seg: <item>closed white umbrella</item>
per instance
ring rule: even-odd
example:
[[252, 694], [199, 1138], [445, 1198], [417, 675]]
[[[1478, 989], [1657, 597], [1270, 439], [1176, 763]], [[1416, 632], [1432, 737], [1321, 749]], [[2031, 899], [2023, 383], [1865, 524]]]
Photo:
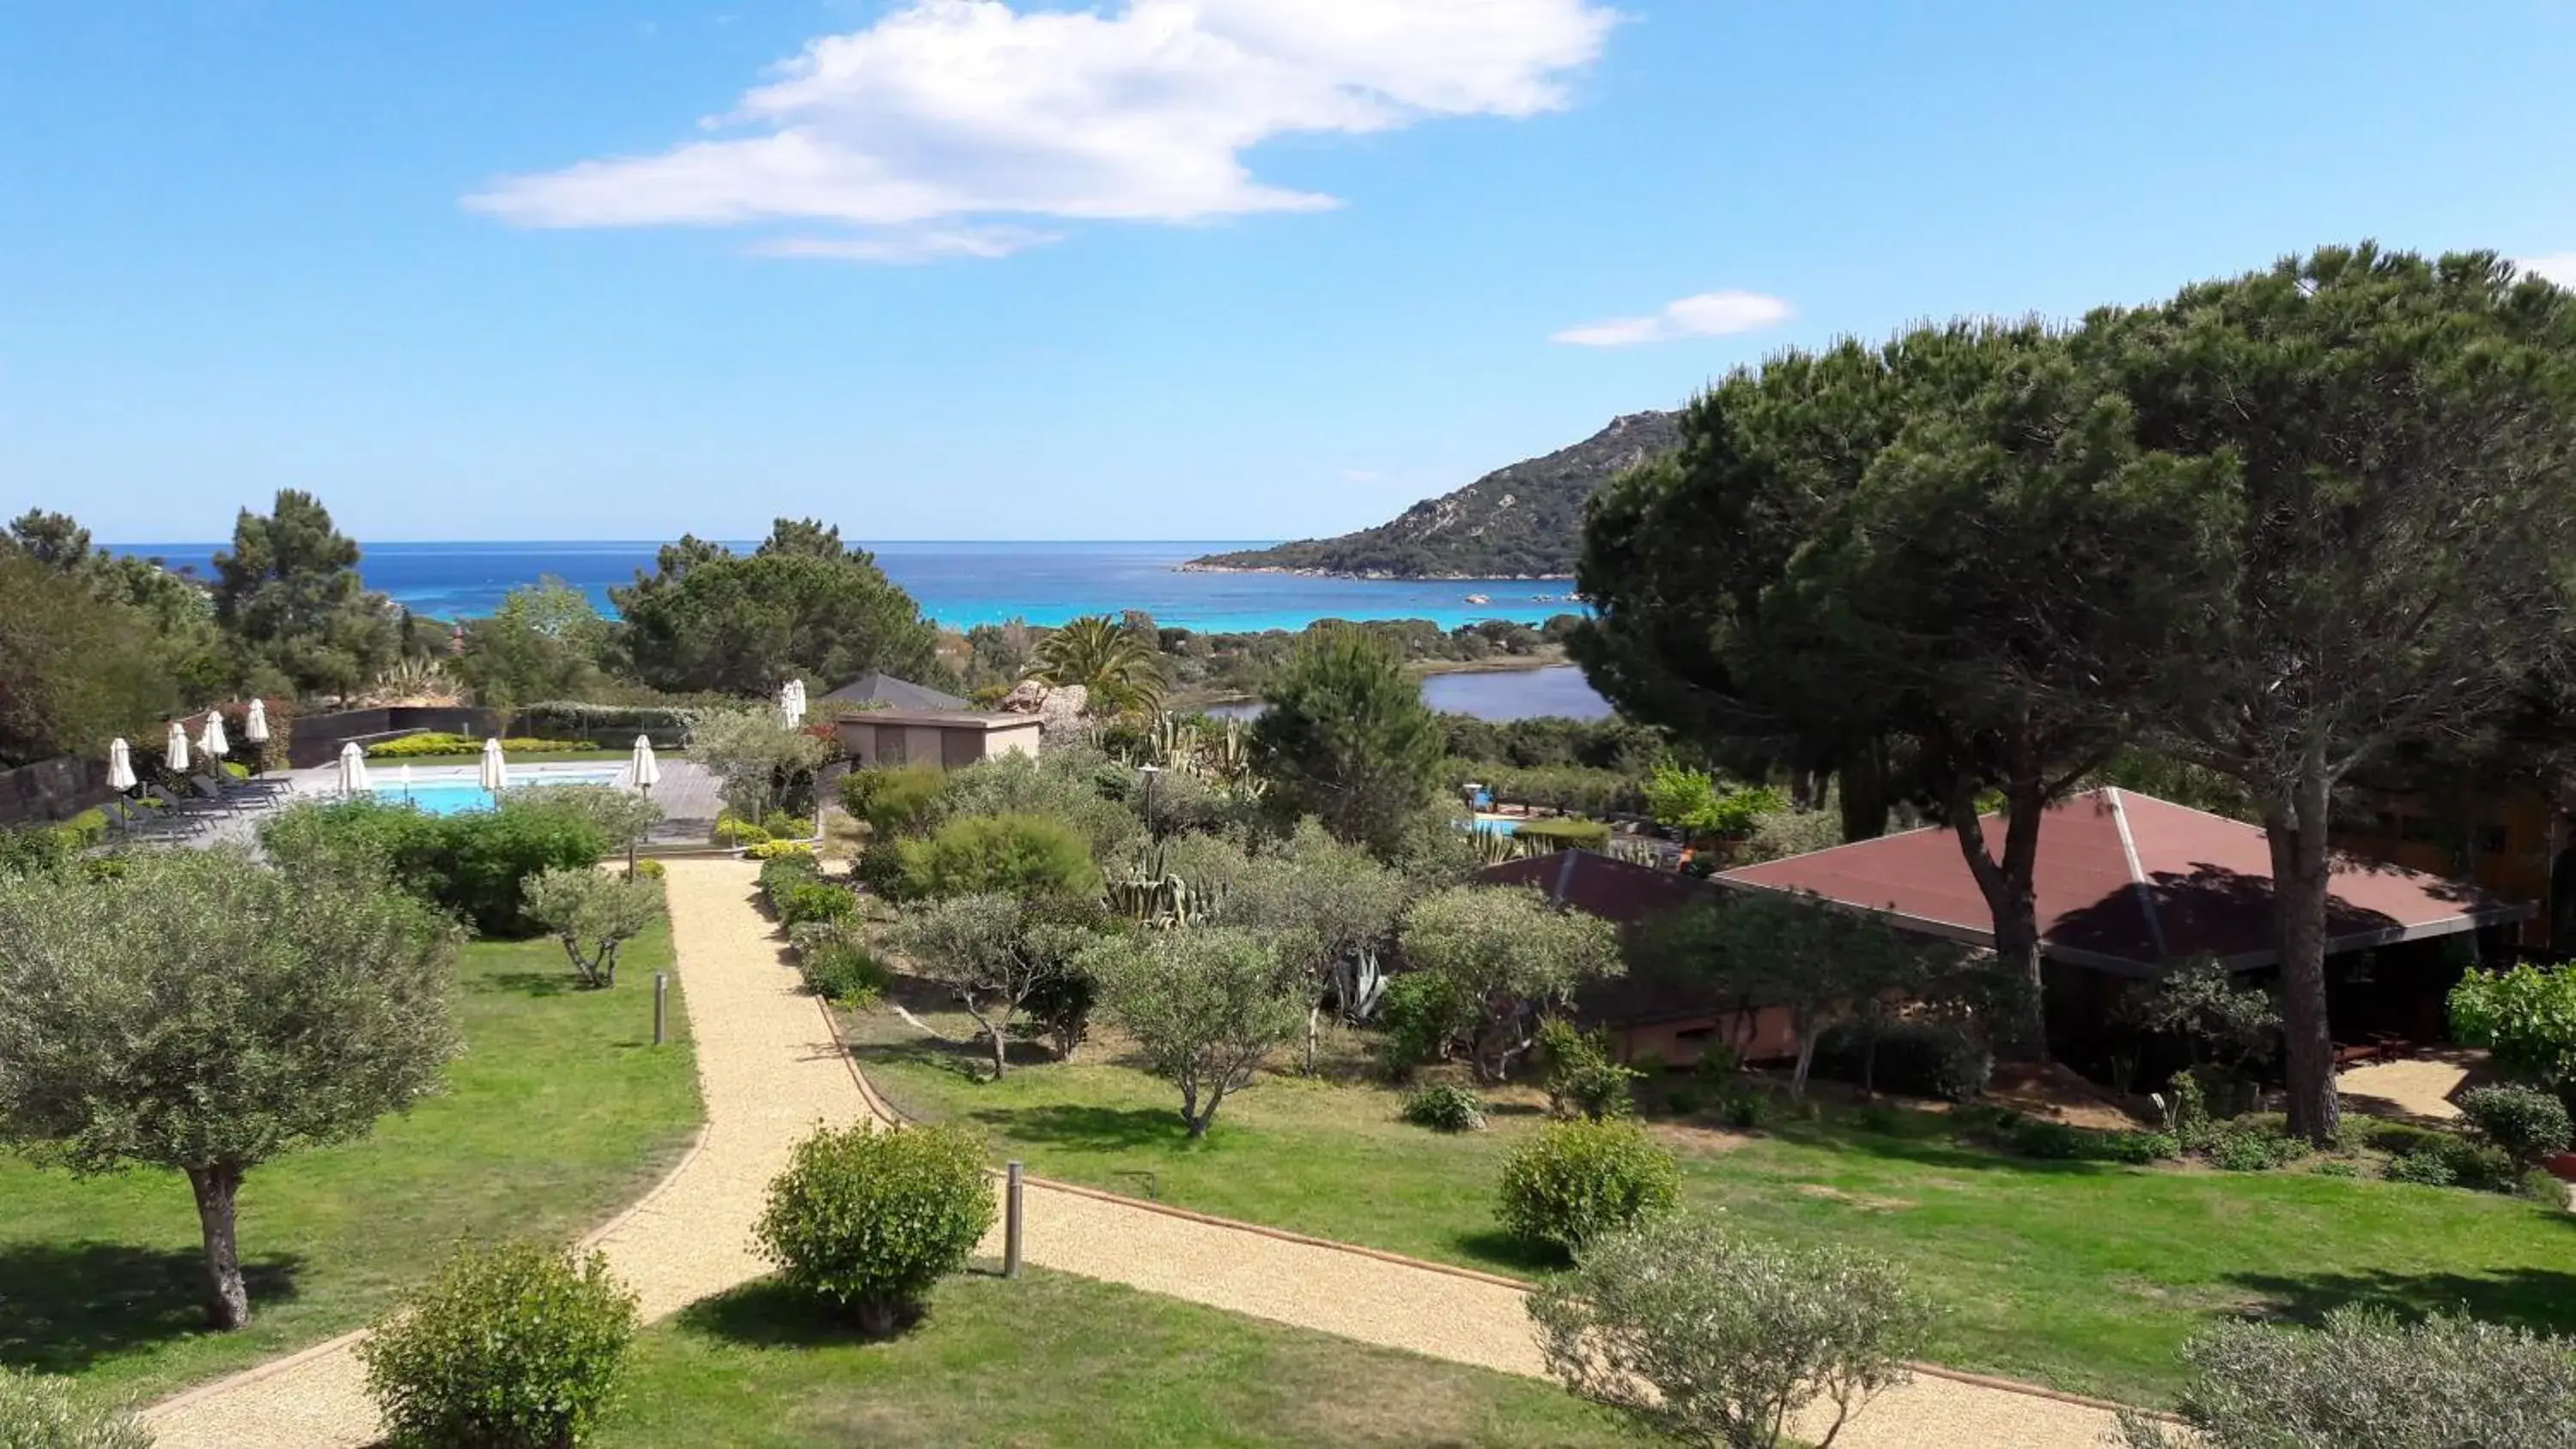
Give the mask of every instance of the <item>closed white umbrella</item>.
[[786, 724], [791, 728], [801, 724], [805, 709], [801, 680], [792, 680], [781, 688], [779, 696], [779, 705]]
[[111, 789], [120, 792], [133, 789], [139, 781], [132, 766], [130, 744], [121, 736], [112, 741], [109, 755], [108, 782]]
[[406, 800], [412, 798], [413, 788], [412, 766], [406, 761], [398, 768], [398, 781], [400, 792]]
[[187, 770], [190, 760], [188, 740], [183, 725], [173, 720], [169, 727], [164, 763], [173, 774], [181, 774]]
[[339, 757], [339, 786], [343, 794], [353, 796], [369, 793], [370, 785], [363, 749], [354, 740], [344, 745]]
[[220, 713], [209, 711], [199, 742], [203, 753], [218, 761], [230, 753], [230, 746]]
[[501, 744], [497, 737], [487, 737], [482, 754], [480, 776], [481, 788], [496, 795], [507, 787], [507, 771]]
[[659, 780], [658, 762], [648, 736], [639, 734], [635, 740], [628, 768], [628, 783], [646, 794]]
[[246, 742], [255, 745], [266, 744], [271, 737], [263, 700], [255, 697], [248, 705], [242, 736]]

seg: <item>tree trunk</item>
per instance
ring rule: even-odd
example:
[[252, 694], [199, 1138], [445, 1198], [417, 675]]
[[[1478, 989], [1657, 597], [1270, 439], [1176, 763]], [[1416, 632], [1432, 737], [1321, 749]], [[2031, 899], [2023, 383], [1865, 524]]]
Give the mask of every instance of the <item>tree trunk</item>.
[[1304, 1073], [1311, 1078], [1316, 1073], [1318, 1060], [1322, 1003], [1320, 996], [1309, 1005], [1304, 1057]]
[[239, 1261], [235, 1219], [236, 1201], [243, 1170], [231, 1163], [186, 1169], [199, 1211], [208, 1284], [206, 1305], [210, 1327], [225, 1331], [238, 1330], [250, 1321], [247, 1291]]
[[1994, 950], [2000, 962], [2023, 982], [2025, 1000], [2016, 1043], [2036, 1061], [2048, 1061], [2041, 956], [2034, 883], [2037, 849], [2047, 790], [2037, 765], [2018, 759], [2008, 784], [2004, 847], [2000, 860], [1990, 853], [1983, 825], [1975, 810], [1974, 778], [1962, 770], [1953, 777], [1946, 801], [1951, 827], [1990, 911]]
[[1812, 1063], [1821, 1033], [1821, 1028], [1801, 1026], [1798, 1036], [1798, 1047], [1791, 1084], [1790, 1094], [1793, 1100], [1803, 1100]]
[[1872, 740], [1853, 752], [1840, 768], [1838, 805], [1843, 840], [1851, 842], [1878, 838], [1885, 833], [1889, 809], [1888, 772], [1885, 740]]
[[2329, 784], [2322, 760], [2311, 755], [2302, 765], [2289, 808], [2268, 808], [2265, 819], [2272, 860], [2281, 975], [2281, 1010], [2285, 1043], [2288, 1130], [2323, 1146], [2340, 1131], [2324, 964], [2329, 857], [2327, 835]]

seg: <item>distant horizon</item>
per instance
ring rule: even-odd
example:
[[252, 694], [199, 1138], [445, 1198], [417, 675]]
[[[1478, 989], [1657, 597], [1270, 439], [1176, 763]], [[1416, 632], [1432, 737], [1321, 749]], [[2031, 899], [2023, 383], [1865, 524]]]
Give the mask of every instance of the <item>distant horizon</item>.
[[[953, 544], [984, 547], [1053, 545], [1094, 546], [1120, 544], [1195, 545], [1232, 548], [1269, 546], [1293, 540], [1282, 538], [1207, 538], [1183, 536], [1136, 536], [1073, 538], [917, 537], [857, 538], [844, 535], [844, 543], [871, 548], [887, 545]], [[354, 537], [360, 547], [445, 545], [510, 546], [577, 544], [607, 546], [656, 546], [677, 541], [675, 536], [656, 537], [484, 537], [416, 538]], [[230, 547], [230, 537], [217, 538], [125, 540], [93, 539], [93, 547], [130, 551], [153, 548], [220, 549]], [[724, 546], [758, 546], [760, 537], [705, 539]]]

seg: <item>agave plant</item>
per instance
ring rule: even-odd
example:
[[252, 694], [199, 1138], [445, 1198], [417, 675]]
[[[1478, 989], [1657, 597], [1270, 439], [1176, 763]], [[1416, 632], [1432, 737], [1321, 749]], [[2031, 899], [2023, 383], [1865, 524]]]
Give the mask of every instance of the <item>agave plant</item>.
[[441, 660], [425, 657], [414, 657], [400, 660], [380, 673], [359, 696], [357, 702], [365, 706], [410, 705], [452, 706], [462, 702], [464, 689]]
[[1084, 686], [1088, 690], [1095, 713], [1148, 713], [1158, 707], [1165, 688], [1156, 653], [1105, 615], [1075, 618], [1048, 634], [1036, 647], [1028, 678], [1051, 687]]

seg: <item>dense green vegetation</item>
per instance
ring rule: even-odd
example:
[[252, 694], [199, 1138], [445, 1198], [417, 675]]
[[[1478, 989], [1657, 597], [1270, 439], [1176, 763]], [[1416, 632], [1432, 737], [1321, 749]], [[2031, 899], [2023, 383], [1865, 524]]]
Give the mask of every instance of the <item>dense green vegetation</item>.
[[1680, 441], [1674, 413], [1646, 412], [1619, 418], [1584, 442], [1500, 469], [1457, 491], [1416, 504], [1390, 523], [1337, 538], [1295, 542], [1271, 548], [1208, 556], [1195, 564], [1212, 568], [1285, 570], [1382, 577], [1560, 578], [1572, 575], [1586, 502], [1610, 478], [1646, 459], [1671, 451]]

